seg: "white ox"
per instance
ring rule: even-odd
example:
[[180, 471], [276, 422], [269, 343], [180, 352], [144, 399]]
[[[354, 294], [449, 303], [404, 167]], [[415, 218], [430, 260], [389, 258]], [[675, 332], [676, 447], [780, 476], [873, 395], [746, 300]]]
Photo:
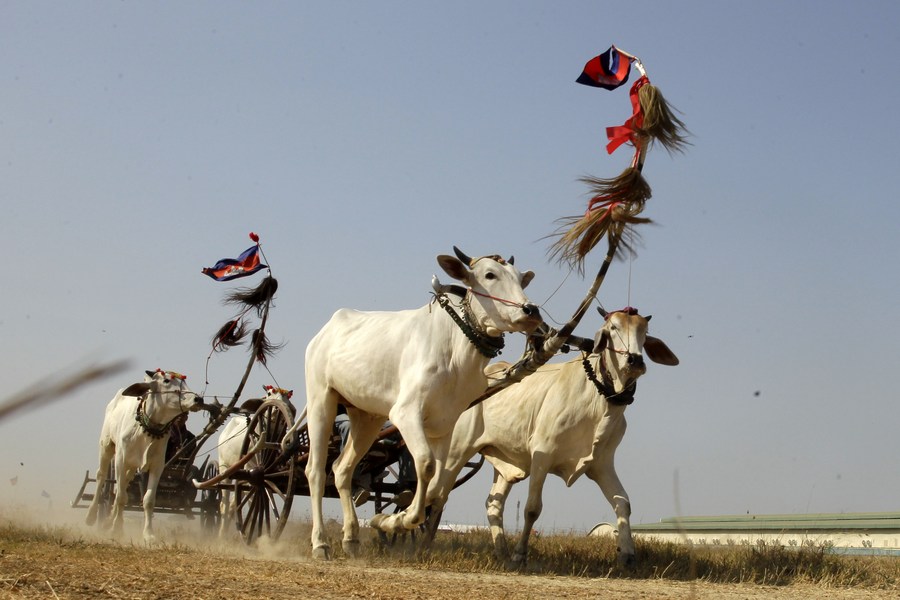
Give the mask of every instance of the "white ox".
[[[617, 515], [619, 561], [625, 565], [634, 562], [634, 547], [629, 520], [631, 510], [629, 498], [615, 471], [614, 454], [626, 430], [625, 407], [633, 401], [636, 381], [646, 370], [641, 349], [655, 362], [667, 365], [678, 365], [678, 359], [662, 341], [647, 334], [648, 320], [631, 308], [609, 313], [596, 336], [593, 350], [588, 358], [596, 383], [590, 379], [581, 359], [543, 366], [522, 381], [499, 392], [463, 414], [454, 428], [448, 457], [440, 474], [433, 481], [428, 494], [434, 515], [439, 515], [462, 467], [479, 450], [494, 467], [494, 482], [486, 502], [487, 513], [497, 557], [505, 560], [509, 555], [503, 527], [504, 504], [514, 483], [530, 476], [523, 531], [513, 556], [515, 562], [526, 562], [530, 531], [542, 511], [542, 489], [548, 473], [559, 475], [570, 487], [584, 472], [597, 484]], [[506, 365], [497, 362], [487, 367], [488, 374], [501, 371]]]
[[425, 492], [438, 464], [446, 455], [450, 435], [460, 414], [486, 389], [487, 380], [483, 372], [504, 332], [532, 332], [541, 322], [538, 307], [530, 303], [523, 290], [533, 277], [533, 272], [520, 273], [512, 263], [496, 256], [472, 259], [455, 248], [458, 259], [444, 254], [436, 259], [447, 274], [465, 284], [469, 288], [458, 307], [430, 303], [418, 309], [393, 312], [363, 312], [339, 309], [308, 345], [306, 356], [307, 416], [310, 450], [306, 471], [310, 489], [313, 525], [311, 539], [314, 558], [328, 558], [331, 551], [325, 540], [322, 507], [327, 449], [339, 402], [346, 406], [350, 422], [350, 437], [333, 470], [343, 512], [343, 549], [349, 556], [358, 553], [359, 524], [351, 495], [351, 478], [355, 466], [372, 445], [387, 417], [399, 429], [414, 461], [418, 484], [413, 500], [404, 511], [388, 516], [376, 515], [370, 525], [388, 533], [414, 528], [424, 520]]
[[[294, 391], [264, 385], [266, 393], [265, 398], [248, 400], [242, 404], [241, 411], [229, 420], [221, 430], [218, 440], [218, 463], [219, 473], [223, 473], [230, 467], [239, 461], [242, 455], [242, 446], [247, 433], [247, 429], [254, 412], [266, 401], [279, 400], [287, 404], [291, 412], [295, 412], [294, 407], [290, 400]], [[220, 504], [221, 525], [218, 536], [222, 537], [233, 524], [236, 511], [236, 499], [231, 491], [223, 488]], [[250, 469], [259, 464], [252, 457], [247, 463], [246, 469]]]
[[203, 408], [202, 399], [189, 389], [184, 375], [159, 369], [155, 372], [148, 371], [144, 382], [133, 384], [119, 391], [107, 406], [99, 442], [99, 465], [96, 475], [98, 489], [89, 507], [85, 523], [92, 525], [96, 523], [102, 487], [107, 478], [110, 464], [114, 463], [116, 490], [115, 500], [110, 517], [114, 536], [121, 536], [124, 526], [124, 506], [126, 502], [128, 485], [139, 470], [148, 474], [146, 491], [143, 497], [145, 520], [143, 536], [146, 541], [153, 541], [152, 521], [158, 484], [165, 464], [165, 454], [172, 422], [180, 415]]

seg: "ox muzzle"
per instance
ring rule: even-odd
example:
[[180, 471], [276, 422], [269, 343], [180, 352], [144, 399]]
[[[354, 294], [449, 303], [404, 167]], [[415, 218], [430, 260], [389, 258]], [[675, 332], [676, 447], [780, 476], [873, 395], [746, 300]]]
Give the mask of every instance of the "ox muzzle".
[[644, 358], [642, 354], [628, 353], [626, 360], [626, 363], [630, 368], [635, 369], [645, 370], [646, 368]]

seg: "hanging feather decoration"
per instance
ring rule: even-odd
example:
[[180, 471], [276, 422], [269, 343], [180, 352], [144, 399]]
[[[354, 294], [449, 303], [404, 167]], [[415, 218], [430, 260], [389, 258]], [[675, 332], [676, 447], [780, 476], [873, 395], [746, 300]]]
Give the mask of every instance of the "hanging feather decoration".
[[264, 331], [258, 329], [253, 332], [252, 344], [256, 360], [266, 366], [268, 358], [273, 357], [285, 344], [275, 344], [269, 341]]
[[241, 318], [229, 321], [223, 325], [215, 335], [212, 342], [213, 350], [217, 352], [223, 352], [232, 347], [240, 345], [247, 334], [246, 324]]
[[649, 84], [639, 87], [638, 96], [644, 120], [638, 130], [639, 135], [647, 138], [653, 143], [658, 143], [664, 147], [669, 154], [683, 153], [690, 142], [686, 141], [688, 133], [683, 122], [675, 115], [676, 109], [671, 107], [657, 87]]
[[232, 304], [241, 305], [255, 309], [260, 318], [267, 304], [271, 302], [277, 290], [278, 284], [276, 279], [269, 275], [264, 278], [256, 288], [240, 288], [228, 294], [223, 301], [225, 305]]
[[588, 62], [578, 82], [607, 89], [614, 89], [627, 82], [632, 62], [642, 75], [631, 87], [630, 96], [633, 114], [620, 126], [607, 128], [607, 151], [610, 155], [621, 145], [628, 144], [634, 147], [634, 155], [630, 165], [618, 177], [611, 179], [585, 177], [580, 180], [590, 186], [592, 196], [584, 215], [559, 219], [560, 226], [554, 234], [557, 239], [551, 246], [549, 255], [569, 264], [583, 274], [584, 258], [604, 237], [609, 237], [611, 254], [619, 255], [624, 248], [632, 251], [638, 237], [632, 226], [652, 222], [639, 216], [651, 194], [651, 188], [641, 173], [648, 149], [653, 143], [659, 143], [669, 152], [681, 152], [687, 144], [684, 123], [678, 118], [658, 89], [652, 86], [639, 59], [612, 46], [607, 52]]

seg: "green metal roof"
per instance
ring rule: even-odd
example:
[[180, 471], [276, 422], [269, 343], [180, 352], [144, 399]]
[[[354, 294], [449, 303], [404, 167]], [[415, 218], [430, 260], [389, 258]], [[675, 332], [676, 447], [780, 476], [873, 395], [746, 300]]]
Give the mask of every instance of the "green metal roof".
[[736, 515], [680, 517], [670, 517], [662, 519], [659, 523], [633, 525], [632, 529], [637, 532], [694, 531], [717, 531], [726, 530], [735, 531], [838, 530], [900, 530], [900, 512], [880, 513], [833, 513], [811, 514]]

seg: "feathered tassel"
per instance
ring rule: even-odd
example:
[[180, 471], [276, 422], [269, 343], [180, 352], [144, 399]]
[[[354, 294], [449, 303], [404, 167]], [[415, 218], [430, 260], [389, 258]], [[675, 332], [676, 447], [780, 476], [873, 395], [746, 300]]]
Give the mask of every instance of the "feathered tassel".
[[639, 136], [649, 138], [652, 142], [661, 144], [669, 154], [683, 153], [686, 146], [691, 144], [687, 140], [688, 132], [683, 122], [675, 115], [676, 111], [666, 100], [658, 88], [648, 83], [638, 88], [638, 96], [643, 116], [642, 123], [636, 128], [636, 132]]
[[607, 127], [607, 152], [611, 154], [624, 143], [634, 147], [634, 155], [630, 166], [615, 179], [583, 178], [583, 182], [591, 186], [592, 198], [584, 215], [580, 217], [569, 217], [558, 220], [560, 227], [554, 235], [559, 237], [550, 248], [550, 255], [583, 271], [583, 262], [588, 253], [604, 238], [608, 239], [611, 251], [620, 256], [622, 250], [633, 251], [638, 237], [632, 226], [652, 221], [639, 216], [651, 194], [651, 189], [641, 173], [647, 152], [651, 145], [659, 143], [670, 153], [683, 152], [687, 143], [687, 130], [658, 89], [651, 84], [640, 59], [613, 46], [615, 51], [629, 59], [640, 71], [641, 77], [633, 84], [629, 93], [633, 113], [622, 126]]
[[278, 285], [277, 280], [270, 276], [266, 276], [256, 288], [239, 288], [225, 297], [224, 304], [238, 304], [256, 309], [258, 315], [261, 317], [265, 307], [273, 298], [277, 290]]
[[222, 326], [213, 338], [212, 343], [214, 351], [223, 352], [232, 347], [240, 345], [247, 334], [246, 325], [243, 320], [231, 320]]
[[279, 351], [285, 344], [274, 344], [270, 342], [264, 332], [258, 329], [253, 332], [253, 346], [256, 360], [265, 366], [269, 358]]
[[585, 214], [579, 217], [567, 217], [557, 221], [562, 224], [555, 234], [560, 238], [551, 246], [550, 255], [583, 271], [583, 259], [603, 238], [612, 233], [621, 244], [619, 250], [632, 250], [638, 237], [630, 225], [651, 222], [650, 219], [639, 217], [647, 200], [651, 197], [651, 188], [637, 167], [629, 167], [618, 177], [611, 179], [588, 177], [580, 179], [591, 187], [592, 198]]

